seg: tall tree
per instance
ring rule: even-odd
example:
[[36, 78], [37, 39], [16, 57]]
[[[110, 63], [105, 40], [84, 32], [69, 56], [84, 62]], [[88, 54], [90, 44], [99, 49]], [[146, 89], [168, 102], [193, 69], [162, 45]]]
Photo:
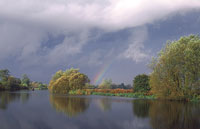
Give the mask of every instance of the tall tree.
[[8, 69], [3, 69], [1, 70], [0, 71], [0, 77], [1, 81], [7, 81], [9, 76], [10, 76], [9, 72], [10, 73]]
[[183, 99], [186, 97], [184, 96], [192, 95], [198, 93], [199, 93], [200, 87], [200, 37], [195, 35], [191, 35], [187, 37], [182, 37], [177, 41], [172, 41], [167, 43], [165, 47], [161, 50], [158, 56], [159, 57], [154, 58], [151, 64], [151, 67], [153, 71], [151, 74], [150, 79], [150, 83], [152, 90], [152, 92], [156, 94], [159, 97], [164, 97], [174, 99]]

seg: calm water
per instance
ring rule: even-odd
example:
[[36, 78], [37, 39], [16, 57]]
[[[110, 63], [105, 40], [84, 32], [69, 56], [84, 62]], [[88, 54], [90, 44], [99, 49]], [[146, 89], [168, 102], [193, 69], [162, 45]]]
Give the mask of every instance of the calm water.
[[175, 102], [144, 100], [133, 99], [113, 97], [91, 96], [76, 96], [52, 95], [47, 92], [49, 91], [22, 91], [20, 92], [14, 92], [10, 93], [6, 92], [0, 92], [0, 129], [200, 129], [200, 104], [196, 103], [191, 103]]

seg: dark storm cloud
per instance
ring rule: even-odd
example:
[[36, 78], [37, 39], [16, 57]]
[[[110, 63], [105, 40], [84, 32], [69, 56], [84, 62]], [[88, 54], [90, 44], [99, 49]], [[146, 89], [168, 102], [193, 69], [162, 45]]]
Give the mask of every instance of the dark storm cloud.
[[[27, 72], [32, 78], [42, 80], [49, 80], [52, 74], [57, 70], [72, 66], [79, 67], [92, 78], [101, 66], [109, 60], [130, 60], [137, 63], [148, 61], [151, 56], [152, 52], [151, 48], [147, 48], [145, 43], [147, 42], [150, 37], [151, 33], [148, 25], [162, 20], [167, 21], [168, 17], [194, 10], [200, 8], [200, 0], [173, 0], [175, 1], [165, 0], [161, 1], [157, 0], [142, 0], [138, 1], [128, 0], [63, 0], [18, 0], [17, 2], [14, 0], [0, 0], [0, 60], [1, 64], [0, 68], [8, 68], [17, 75]], [[122, 32], [127, 33], [127, 35], [123, 35]], [[89, 70], [92, 68], [95, 70]]]

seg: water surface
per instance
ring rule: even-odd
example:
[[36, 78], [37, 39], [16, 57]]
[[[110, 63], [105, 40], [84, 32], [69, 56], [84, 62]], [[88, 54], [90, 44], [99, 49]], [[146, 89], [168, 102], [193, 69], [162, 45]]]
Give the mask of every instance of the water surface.
[[21, 91], [17, 92], [0, 92], [0, 129], [200, 129], [200, 103], [189, 103], [173, 101], [164, 101], [146, 100], [125, 98], [115, 97], [93, 96], [78, 96], [56, 95], [49, 94], [48, 91]]

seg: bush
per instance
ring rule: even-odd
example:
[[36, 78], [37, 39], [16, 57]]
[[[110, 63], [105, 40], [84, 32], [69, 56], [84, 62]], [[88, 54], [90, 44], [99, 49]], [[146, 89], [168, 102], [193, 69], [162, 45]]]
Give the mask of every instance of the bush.
[[149, 80], [149, 76], [145, 74], [140, 74], [142, 75], [138, 75], [134, 78], [133, 83], [133, 88], [134, 92], [148, 92], [150, 89]]

